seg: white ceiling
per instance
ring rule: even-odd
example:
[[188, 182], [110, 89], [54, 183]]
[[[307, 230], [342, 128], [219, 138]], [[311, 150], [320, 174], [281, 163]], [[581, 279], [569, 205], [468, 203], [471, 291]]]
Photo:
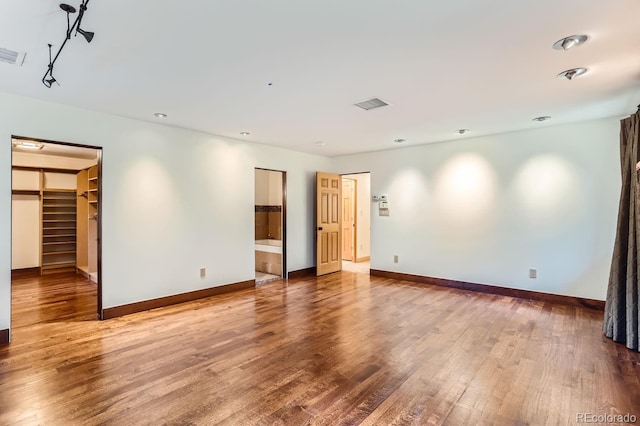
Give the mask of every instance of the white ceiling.
[[[48, 62], [47, 43], [61, 45], [67, 21], [56, 0], [0, 0], [0, 47], [28, 52], [22, 68], [0, 63], [0, 91], [32, 97], [154, 122], [153, 112], [167, 112], [166, 124], [302, 151], [332, 156], [442, 141], [633, 113], [640, 100], [640, 0], [549, 0], [527, 1], [501, 0], [349, 0], [299, 1], [289, 0], [194, 0], [189, 2], [102, 0], [91, 0], [82, 27], [97, 34], [90, 45], [80, 37], [69, 40], [53, 71], [61, 85], [48, 89], [40, 83]], [[553, 42], [571, 34], [587, 34], [591, 39], [584, 45], [565, 52], [551, 49]], [[351, 104], [375, 96], [389, 102], [391, 106], [366, 112]], [[572, 67], [588, 67], [590, 72], [573, 81], [559, 80], [555, 74]], [[554, 117], [546, 123], [535, 123], [531, 118], [545, 114]], [[465, 137], [455, 134], [460, 127], [472, 129]], [[398, 137], [408, 141], [401, 145], [392, 142]], [[81, 0], [68, 0], [77, 8]]]

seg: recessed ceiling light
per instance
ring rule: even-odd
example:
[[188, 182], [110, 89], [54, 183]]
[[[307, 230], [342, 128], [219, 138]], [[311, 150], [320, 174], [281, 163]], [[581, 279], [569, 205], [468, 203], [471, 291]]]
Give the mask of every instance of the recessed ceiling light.
[[533, 118], [533, 121], [541, 122], [546, 121], [552, 118], [549, 116], [541, 116]]
[[244, 131], [239, 133], [241, 134], [239, 135], [246, 136], [250, 135], [250, 132]]
[[324, 146], [327, 144], [323, 141], [317, 141], [312, 143], [315, 145], [318, 146]]
[[585, 43], [588, 39], [588, 35], [572, 35], [559, 40], [553, 44], [553, 49], [558, 50], [567, 50]]
[[456, 132], [461, 135], [462, 135], [470, 131], [468, 130], [470, 129], [460, 129]]
[[557, 75], [558, 78], [570, 80], [582, 75], [587, 72], [587, 68], [576, 68], [572, 69], [566, 70]]
[[13, 146], [17, 148], [20, 148], [34, 150], [42, 150], [45, 144], [36, 142], [28, 141], [16, 141], [18, 142], [13, 142]]
[[160, 118], [162, 119], [167, 118], [168, 115], [164, 113], [156, 112], [158, 113], [154, 113], [154, 115], [156, 118]]
[[399, 139], [394, 139], [394, 142], [397, 143], [402, 143], [406, 142], [406, 140], [401, 138], [397, 138]]

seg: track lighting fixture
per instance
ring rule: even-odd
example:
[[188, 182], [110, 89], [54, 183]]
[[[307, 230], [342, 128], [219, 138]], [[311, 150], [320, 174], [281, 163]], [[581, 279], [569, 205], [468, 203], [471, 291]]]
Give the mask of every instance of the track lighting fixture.
[[83, 35], [87, 42], [91, 42], [94, 36], [94, 32], [90, 32], [82, 30], [83, 29], [78, 28], [76, 31], [76, 36], [78, 32], [79, 33], [82, 35]]
[[90, 43], [94, 36], [94, 32], [86, 31], [80, 28], [80, 25], [86, 11], [89, 0], [83, 0], [79, 7], [79, 13], [72, 25], [69, 16], [76, 13], [76, 8], [68, 4], [63, 3], [58, 6], [67, 14], [67, 30], [65, 36], [65, 38], [56, 54], [53, 60], [51, 52], [52, 44], [48, 44], [49, 48], [49, 62], [47, 70], [42, 79], [44, 86], [48, 88], [52, 87], [53, 83], [59, 84], [53, 76], [53, 71], [54, 65], [60, 54], [65, 46], [67, 41], [71, 39], [71, 35], [75, 29], [75, 37], [79, 33], [84, 37], [86, 41]]

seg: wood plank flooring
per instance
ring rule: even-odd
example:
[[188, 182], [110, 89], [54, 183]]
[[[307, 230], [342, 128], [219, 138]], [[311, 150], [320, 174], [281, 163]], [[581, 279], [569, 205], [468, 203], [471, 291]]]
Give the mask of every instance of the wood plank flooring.
[[101, 322], [95, 320], [95, 285], [75, 275], [15, 279], [13, 286], [13, 343], [0, 349], [0, 424], [73, 425], [77, 424], [264, 425], [330, 425], [445, 424], [550, 425], [575, 424], [577, 413], [608, 414], [633, 414], [640, 418], [640, 355], [601, 336], [602, 312], [398, 281], [342, 271], [325, 277], [272, 282], [250, 289]]

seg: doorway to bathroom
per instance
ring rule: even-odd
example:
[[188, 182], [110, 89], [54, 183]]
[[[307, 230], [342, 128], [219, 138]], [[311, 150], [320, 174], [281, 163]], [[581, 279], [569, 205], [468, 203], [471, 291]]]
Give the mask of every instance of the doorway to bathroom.
[[256, 168], [255, 173], [255, 273], [256, 285], [266, 282], [283, 278], [286, 274], [286, 172], [275, 170]]

